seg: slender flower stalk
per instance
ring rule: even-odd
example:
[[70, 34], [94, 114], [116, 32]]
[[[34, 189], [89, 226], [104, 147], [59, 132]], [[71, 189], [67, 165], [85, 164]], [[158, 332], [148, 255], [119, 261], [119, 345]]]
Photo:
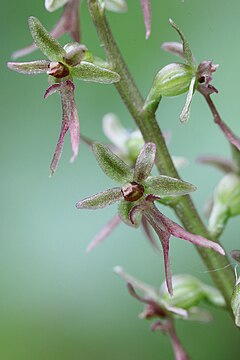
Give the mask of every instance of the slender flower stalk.
[[[143, 111], [144, 101], [125, 63], [114, 39], [104, 13], [101, 13], [96, 0], [88, 0], [88, 6], [97, 30], [99, 34], [100, 39], [104, 46], [108, 60], [114, 70], [118, 72], [121, 77], [121, 81], [115, 85], [120, 94], [129, 111], [133, 117], [142, 134], [145, 141], [150, 141], [156, 143], [156, 165], [160, 173], [177, 178], [180, 178], [173, 164], [160, 129], [157, 123], [153, 112]], [[210, 274], [218, 287], [221, 291], [229, 307], [230, 305], [230, 298], [232, 293], [232, 289], [234, 285], [234, 274], [227, 258], [219, 255], [207, 249], [203, 249], [197, 248], [205, 264], [209, 270], [213, 270], [218, 269], [218, 271], [210, 271]], [[180, 197], [178, 203], [174, 206], [174, 210], [186, 229], [191, 232], [209, 238], [209, 234], [201, 220], [189, 196]]]

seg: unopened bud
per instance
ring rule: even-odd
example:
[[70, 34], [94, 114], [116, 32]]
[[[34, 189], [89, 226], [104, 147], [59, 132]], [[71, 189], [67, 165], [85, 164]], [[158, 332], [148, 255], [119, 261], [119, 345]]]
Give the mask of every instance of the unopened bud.
[[157, 92], [163, 96], [176, 96], [188, 91], [191, 81], [194, 75], [193, 70], [189, 65], [177, 63], [173, 63], [166, 66], [159, 71], [154, 81], [153, 87], [155, 87]]
[[214, 195], [214, 199], [213, 208], [210, 216], [209, 223], [209, 228], [216, 236], [220, 235], [223, 230], [226, 223], [229, 218], [240, 214], [240, 176], [234, 173], [230, 173], [225, 175], [218, 185], [215, 191]]
[[[189, 91], [190, 86], [195, 76], [194, 70], [190, 65], [177, 63], [172, 63], [167, 65], [158, 72], [155, 78], [151, 89], [145, 102], [144, 110], [156, 111], [157, 107], [162, 96], [176, 96]], [[197, 85], [197, 80], [194, 85], [194, 91]]]

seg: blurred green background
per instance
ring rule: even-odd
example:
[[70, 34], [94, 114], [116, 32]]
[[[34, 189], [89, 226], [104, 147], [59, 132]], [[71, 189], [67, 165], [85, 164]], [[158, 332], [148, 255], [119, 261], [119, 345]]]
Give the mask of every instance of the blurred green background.
[[[115, 211], [114, 207], [96, 212], [77, 211], [74, 205], [80, 199], [113, 185], [101, 172], [88, 148], [82, 142], [79, 155], [75, 163], [70, 165], [71, 150], [68, 136], [59, 168], [54, 177], [49, 179], [49, 166], [58, 135], [61, 118], [60, 98], [56, 95], [44, 101], [43, 96], [48, 81], [45, 75], [30, 77], [8, 71], [5, 64], [10, 60], [11, 53], [31, 42], [27, 21], [28, 16], [33, 15], [39, 18], [49, 30], [61, 15], [61, 10], [51, 14], [45, 11], [43, 0], [35, 1], [28, 0], [22, 1], [2, 1], [0, 26], [2, 35], [1, 74], [1, 183], [0, 308], [0, 360], [95, 360], [174, 359], [168, 338], [159, 333], [151, 334], [148, 322], [141, 321], [136, 317], [143, 307], [128, 295], [124, 282], [111, 272], [114, 265], [120, 265], [133, 275], [156, 286], [163, 282], [163, 260], [149, 246], [140, 230], [136, 231], [123, 225], [119, 226], [111, 237], [90, 254], [86, 254], [85, 249], [91, 239]], [[152, 0], [152, 34], [146, 42], [140, 1], [128, 0], [129, 12], [121, 15], [109, 13], [109, 19], [118, 43], [140, 89], [145, 96], [156, 72], [167, 63], [177, 61], [174, 57], [162, 52], [159, 45], [165, 40], [180, 40], [168, 23], [169, 16], [183, 29], [198, 60], [212, 59], [221, 65], [214, 77], [214, 85], [221, 91], [214, 98], [221, 114], [225, 120], [236, 133], [240, 133], [239, 74], [240, 55], [239, 30], [240, 3], [235, 0], [226, 1], [222, 0]], [[191, 165], [181, 171], [183, 178], [199, 187], [194, 197], [201, 213], [205, 201], [210, 195], [221, 176], [217, 171], [196, 164], [195, 159], [200, 154], [220, 154], [230, 157], [228, 146], [223, 136], [213, 123], [211, 115], [200, 95], [196, 94], [193, 101], [190, 122], [181, 126], [178, 117], [185, 100], [184, 96], [163, 100], [158, 112], [158, 118], [163, 129], [170, 130], [173, 134], [170, 148], [173, 154], [188, 157]], [[177, 327], [181, 340], [194, 360], [207, 359], [236, 359], [239, 352], [239, 333], [234, 327], [229, 315], [222, 311], [213, 311], [215, 321], [208, 325], [178, 322]], [[102, 132], [102, 117], [107, 111], [115, 112], [127, 127], [134, 128], [134, 124], [113, 86], [99, 85], [76, 82], [76, 100], [79, 112], [82, 133], [94, 139], [107, 141]], [[171, 246], [171, 261], [173, 273], [190, 273], [211, 284], [211, 280], [192, 245], [172, 237]], [[84, 0], [81, 10], [83, 41], [94, 54], [104, 56]], [[229, 223], [221, 240], [227, 251], [239, 247], [239, 219], [233, 219]], [[42, 59], [43, 55], [38, 51], [23, 60]], [[61, 40], [62, 45], [70, 39], [65, 35]], [[174, 216], [170, 211], [165, 210], [168, 215]]]

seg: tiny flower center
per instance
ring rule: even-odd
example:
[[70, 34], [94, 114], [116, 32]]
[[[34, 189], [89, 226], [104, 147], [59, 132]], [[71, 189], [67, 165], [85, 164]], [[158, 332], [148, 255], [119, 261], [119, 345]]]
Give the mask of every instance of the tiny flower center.
[[49, 65], [48, 75], [54, 76], [56, 78], [63, 78], [69, 75], [69, 70], [66, 66], [59, 62], [51, 62]]
[[125, 185], [121, 188], [121, 191], [123, 195], [125, 200], [131, 202], [136, 201], [142, 197], [144, 193], [144, 189], [143, 185], [139, 184], [135, 182], [132, 182]]

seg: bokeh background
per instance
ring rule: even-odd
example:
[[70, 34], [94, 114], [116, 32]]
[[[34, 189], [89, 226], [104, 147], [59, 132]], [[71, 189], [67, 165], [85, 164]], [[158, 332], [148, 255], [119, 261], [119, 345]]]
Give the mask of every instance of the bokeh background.
[[[119, 360], [174, 359], [168, 338], [159, 333], [151, 334], [148, 322], [141, 321], [136, 317], [142, 309], [141, 305], [128, 295], [124, 282], [112, 272], [113, 266], [120, 265], [133, 275], [158, 287], [164, 278], [162, 258], [151, 249], [140, 230], [136, 231], [123, 225], [119, 226], [109, 239], [88, 255], [84, 250], [91, 239], [116, 211], [114, 207], [95, 212], [79, 211], [74, 206], [77, 200], [113, 185], [101, 172], [88, 148], [82, 142], [79, 156], [74, 164], [70, 164], [71, 151], [68, 136], [58, 171], [53, 178], [49, 178], [49, 166], [58, 135], [61, 118], [60, 97], [56, 95], [44, 101], [43, 96], [48, 81], [45, 75], [31, 77], [11, 72], [6, 69], [6, 61], [11, 60], [11, 53], [31, 42], [27, 21], [28, 16], [33, 15], [39, 18], [49, 30], [61, 15], [61, 10], [51, 14], [45, 11], [43, 1], [22, 0], [2, 1], [0, 16], [1, 38], [1, 131], [0, 135], [1, 159], [1, 185], [0, 302], [0, 359], [7, 360]], [[167, 23], [170, 16], [184, 30], [197, 60], [212, 59], [221, 65], [214, 77], [214, 84], [220, 91], [214, 99], [224, 119], [236, 133], [240, 132], [240, 107], [239, 100], [240, 66], [239, 27], [240, 3], [235, 0], [226, 1], [222, 0], [152, 0], [152, 34], [146, 42], [140, 1], [128, 0], [129, 11], [121, 15], [109, 13], [109, 19], [118, 43], [140, 89], [145, 96], [156, 72], [167, 63], [177, 61], [174, 57], [162, 52], [159, 45], [165, 40], [178, 40], [177, 35]], [[183, 178], [195, 184], [199, 189], [193, 196], [201, 213], [205, 201], [210, 195], [221, 176], [217, 171], [199, 165], [194, 161], [199, 154], [219, 154], [230, 157], [229, 147], [223, 136], [213, 123], [211, 115], [200, 95], [195, 94], [189, 124], [181, 125], [178, 119], [185, 97], [164, 99], [158, 111], [158, 118], [163, 129], [172, 131], [171, 150], [173, 154], [188, 157], [191, 165], [181, 171]], [[239, 352], [239, 332], [234, 328], [231, 318], [223, 311], [213, 309], [214, 321], [208, 325], [178, 322], [177, 327], [181, 339], [193, 359], [237, 359]], [[134, 129], [134, 124], [113, 86], [100, 85], [76, 82], [76, 100], [79, 112], [82, 133], [94, 139], [107, 141], [102, 132], [102, 117], [107, 111], [115, 112], [126, 126]], [[171, 260], [173, 273], [191, 273], [211, 285], [211, 280], [193, 246], [180, 240], [171, 238]], [[83, 41], [94, 54], [104, 56], [90, 17], [84, 0], [81, 10]], [[239, 219], [232, 219], [223, 234], [222, 241], [227, 251], [239, 247]], [[44, 56], [39, 51], [23, 59], [27, 60], [40, 59]], [[61, 40], [62, 44], [70, 40], [66, 34]], [[173, 214], [166, 208], [165, 212], [174, 218]]]

